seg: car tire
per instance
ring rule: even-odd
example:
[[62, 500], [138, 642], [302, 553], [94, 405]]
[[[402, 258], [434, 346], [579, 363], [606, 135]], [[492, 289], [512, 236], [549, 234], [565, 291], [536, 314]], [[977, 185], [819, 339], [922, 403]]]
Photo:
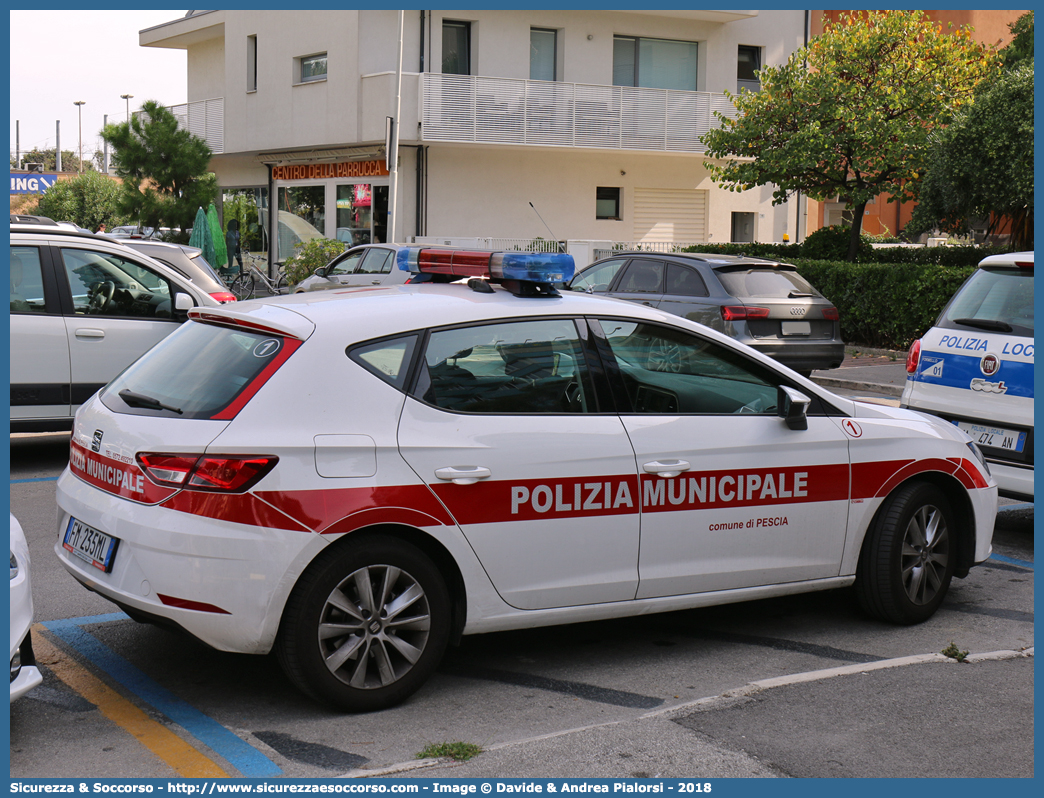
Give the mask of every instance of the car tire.
[[364, 537], [330, 549], [302, 574], [285, 608], [276, 646], [279, 661], [291, 681], [306, 694], [326, 705], [351, 712], [375, 711], [398, 704], [419, 689], [438, 666], [449, 640], [451, 625], [451, 602], [444, 578], [431, 560], [416, 547], [399, 539]]
[[857, 569], [856, 597], [864, 611], [876, 618], [893, 623], [907, 625], [923, 622], [932, 616], [945, 598], [955, 567], [956, 548], [954, 516], [950, 503], [942, 490], [932, 484], [917, 481], [901, 486], [885, 500], [874, 519], [864, 541]]
[[275, 284], [276, 294], [287, 294], [289, 291], [289, 286], [285, 276], [286, 275], [280, 274], [277, 279]]
[[254, 287], [254, 277], [249, 274], [240, 274], [233, 279], [230, 285], [230, 291], [236, 296], [237, 300], [242, 301], [248, 299], [253, 295]]

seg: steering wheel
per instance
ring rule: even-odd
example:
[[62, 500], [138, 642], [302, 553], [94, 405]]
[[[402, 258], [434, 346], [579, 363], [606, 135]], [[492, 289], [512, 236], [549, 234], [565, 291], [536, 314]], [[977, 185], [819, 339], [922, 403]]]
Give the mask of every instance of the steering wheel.
[[116, 286], [113, 281], [107, 280], [97, 285], [94, 290], [89, 300], [88, 307], [88, 312], [100, 314], [105, 312], [111, 303], [115, 292]]

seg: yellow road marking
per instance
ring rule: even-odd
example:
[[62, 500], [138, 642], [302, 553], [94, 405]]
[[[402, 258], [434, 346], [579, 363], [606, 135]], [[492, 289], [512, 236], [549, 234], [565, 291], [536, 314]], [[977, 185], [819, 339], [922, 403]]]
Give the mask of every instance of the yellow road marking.
[[50, 642], [42, 625], [34, 624], [33, 646], [38, 663], [44, 665], [68, 686], [97, 707], [104, 716], [134, 737], [141, 744], [168, 765], [180, 776], [188, 778], [210, 777], [229, 777], [228, 773], [218, 765], [161, 724], [151, 719], [141, 710], [105, 684]]

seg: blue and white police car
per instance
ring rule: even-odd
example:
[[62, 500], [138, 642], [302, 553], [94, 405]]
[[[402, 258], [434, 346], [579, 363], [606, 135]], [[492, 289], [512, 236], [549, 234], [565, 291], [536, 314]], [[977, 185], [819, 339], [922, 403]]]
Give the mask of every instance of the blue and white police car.
[[966, 431], [984, 452], [1002, 496], [1033, 501], [1034, 359], [1034, 330], [1033, 251], [988, 256], [955, 294], [932, 327], [910, 350], [907, 365], [908, 376], [900, 405], [936, 415]]
[[900, 625], [925, 621], [942, 605], [950, 582], [990, 556], [998, 490], [977, 447], [959, 427], [912, 411], [855, 402], [832, 394], [771, 359], [699, 324], [630, 302], [553, 289], [574, 271], [569, 255], [410, 248], [397, 252], [397, 266], [415, 274], [408, 285], [333, 290], [190, 311], [190, 321], [92, 397], [77, 414], [68, 467], [58, 482], [57, 554], [70, 574], [138, 619], [173, 623], [220, 650], [262, 654], [274, 649], [291, 681], [327, 705], [353, 711], [388, 707], [418, 690], [459, 635], [620, 617], [852, 586], [867, 613]]

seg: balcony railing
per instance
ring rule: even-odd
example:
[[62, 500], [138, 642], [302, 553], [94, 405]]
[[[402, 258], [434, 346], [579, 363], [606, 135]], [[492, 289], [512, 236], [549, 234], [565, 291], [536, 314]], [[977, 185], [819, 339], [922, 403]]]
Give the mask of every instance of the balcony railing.
[[719, 124], [713, 112], [734, 118], [736, 109], [724, 94], [660, 89], [427, 73], [423, 75], [422, 118], [421, 139], [435, 141], [700, 153], [706, 152], [700, 137]]
[[220, 154], [224, 152], [224, 98], [215, 98], [200, 101], [196, 101], [167, 107], [177, 119], [180, 127], [187, 130], [200, 138], [204, 139], [214, 154]]

